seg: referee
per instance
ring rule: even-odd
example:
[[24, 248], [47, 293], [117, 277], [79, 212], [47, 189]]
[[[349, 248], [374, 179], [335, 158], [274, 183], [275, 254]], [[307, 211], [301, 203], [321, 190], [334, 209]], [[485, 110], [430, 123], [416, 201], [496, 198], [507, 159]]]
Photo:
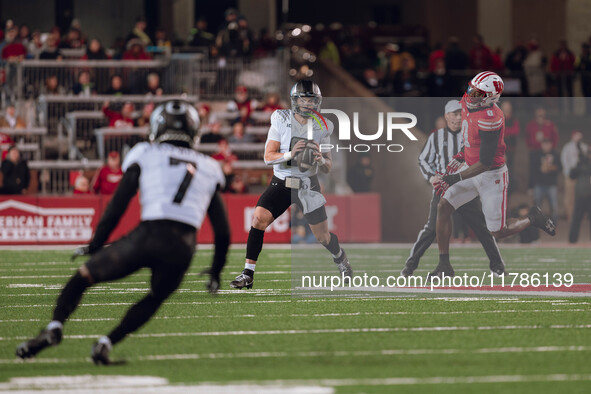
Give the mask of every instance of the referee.
[[[435, 173], [445, 173], [447, 165], [452, 159], [463, 147], [463, 141], [461, 131], [461, 103], [456, 100], [450, 100], [445, 106], [445, 113], [446, 127], [438, 129], [430, 135], [419, 156], [419, 167], [424, 178], [432, 184]], [[490, 268], [493, 273], [500, 275], [505, 273], [504, 264], [495, 240], [487, 228], [480, 201], [478, 197], [459, 208], [457, 212], [468, 226], [472, 229], [482, 245], [490, 261]], [[428, 219], [412, 248], [401, 274], [406, 277], [411, 276], [418, 266], [420, 259], [436, 238], [436, 230], [437, 208], [440, 198], [433, 192]]]

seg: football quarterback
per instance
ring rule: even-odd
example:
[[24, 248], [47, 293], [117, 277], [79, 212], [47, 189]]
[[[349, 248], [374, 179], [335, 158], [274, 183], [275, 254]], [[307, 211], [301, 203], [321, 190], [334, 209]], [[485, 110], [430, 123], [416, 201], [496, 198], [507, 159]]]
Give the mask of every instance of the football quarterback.
[[[326, 201], [320, 190], [317, 174], [318, 170], [328, 173], [331, 169], [332, 162], [330, 153], [321, 153], [318, 145], [328, 143], [334, 126], [328, 119], [325, 123], [309, 122], [310, 118], [320, 110], [322, 96], [318, 85], [309, 80], [301, 80], [293, 86], [290, 93], [291, 110], [276, 110], [271, 117], [271, 124], [266, 141], [264, 157], [265, 163], [273, 166], [273, 176], [269, 186], [259, 199], [253, 217], [247, 242], [245, 268], [230, 284], [231, 287], [239, 289], [252, 287], [256, 264], [262, 249], [265, 230], [275, 219], [281, 215], [294, 203], [301, 209], [315, 237], [331, 254], [338, 269], [346, 282], [352, 278], [353, 272], [345, 251], [341, 248], [337, 235], [329, 231], [325, 205]], [[308, 139], [309, 135], [309, 127], [312, 127], [312, 139]]]

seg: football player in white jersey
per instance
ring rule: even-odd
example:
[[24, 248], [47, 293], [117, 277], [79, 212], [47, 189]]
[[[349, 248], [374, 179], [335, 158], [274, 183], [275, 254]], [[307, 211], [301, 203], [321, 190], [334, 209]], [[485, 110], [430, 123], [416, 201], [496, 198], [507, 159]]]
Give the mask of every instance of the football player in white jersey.
[[308, 121], [319, 111], [322, 97], [319, 87], [312, 81], [304, 80], [296, 83], [290, 91], [291, 110], [276, 110], [271, 117], [271, 125], [265, 146], [264, 160], [266, 164], [273, 165], [273, 177], [269, 186], [259, 199], [254, 213], [247, 242], [245, 268], [229, 285], [235, 289], [252, 288], [256, 264], [262, 248], [265, 229], [294, 203], [301, 209], [316, 239], [331, 253], [336, 266], [346, 280], [351, 280], [353, 272], [345, 251], [341, 248], [337, 236], [329, 231], [325, 205], [326, 201], [320, 192], [320, 186], [316, 175], [318, 170], [328, 173], [331, 169], [332, 162], [330, 152], [320, 153], [319, 144], [327, 144], [334, 127], [331, 121], [320, 122], [312, 121], [312, 140], [308, 140]]
[[[135, 145], [126, 156], [122, 167], [124, 175], [98, 224], [96, 231], [89, 245], [77, 249], [73, 257], [90, 253], [90, 258], [71, 278], [59, 295], [52, 320], [38, 336], [17, 346], [16, 355], [21, 358], [34, 357], [41, 349], [61, 343], [63, 324], [77, 307], [85, 290], [96, 283], [121, 279], [145, 267], [151, 268], [150, 290], [145, 297], [129, 309], [119, 325], [109, 335], [101, 337], [93, 346], [91, 356], [95, 364], [111, 364], [109, 354], [112, 347], [147, 322], [170, 295], [177, 289], [190, 265], [195, 249], [197, 231], [208, 213], [215, 232], [215, 250], [207, 287], [213, 294], [219, 287], [220, 274], [225, 262], [230, 240], [230, 232], [225, 208], [219, 192], [225, 181], [221, 168], [214, 160], [192, 149], [198, 132], [199, 120], [197, 112], [190, 103], [174, 99], [157, 107], [150, 118], [150, 143], [144, 142]], [[133, 231], [108, 247], [103, 247], [139, 188], [140, 193], [141, 211], [141, 222]]]

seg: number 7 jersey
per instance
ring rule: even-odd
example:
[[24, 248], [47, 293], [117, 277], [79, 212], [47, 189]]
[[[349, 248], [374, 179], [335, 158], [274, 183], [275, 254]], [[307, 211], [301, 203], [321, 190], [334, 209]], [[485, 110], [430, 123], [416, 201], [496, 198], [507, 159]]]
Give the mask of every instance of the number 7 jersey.
[[139, 185], [142, 221], [161, 220], [172, 220], [188, 224], [198, 229], [200, 228], [207, 212], [211, 199], [218, 187], [223, 188], [225, 184], [225, 177], [220, 166], [215, 160], [192, 149], [180, 147], [165, 143], [153, 144], [143, 142], [135, 145], [125, 157], [122, 167], [123, 172], [136, 163], [141, 168]]
[[481, 141], [480, 132], [492, 132], [500, 130], [499, 138], [497, 147], [491, 168], [498, 168], [505, 164], [505, 155], [506, 145], [504, 141], [505, 123], [504, 115], [501, 109], [494, 103], [491, 107], [474, 110], [468, 109], [464, 98], [461, 100], [462, 110], [462, 124], [461, 128], [464, 147], [465, 161], [470, 166], [479, 161], [480, 157], [480, 149]]

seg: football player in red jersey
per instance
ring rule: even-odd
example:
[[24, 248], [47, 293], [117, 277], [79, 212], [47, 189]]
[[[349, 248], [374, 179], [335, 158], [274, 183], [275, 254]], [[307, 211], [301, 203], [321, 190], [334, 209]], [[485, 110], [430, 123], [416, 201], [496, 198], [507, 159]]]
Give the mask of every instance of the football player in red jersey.
[[[505, 158], [506, 145], [504, 141], [505, 122], [503, 113], [497, 104], [504, 87], [502, 79], [494, 72], [486, 71], [478, 74], [471, 81], [462, 101], [462, 129], [464, 148], [450, 163], [445, 175], [441, 175], [432, 183], [437, 193], [442, 196], [438, 206], [436, 231], [440, 256], [438, 266], [429, 276], [453, 276], [454, 272], [449, 260], [449, 243], [452, 227], [451, 216], [455, 210], [475, 198], [480, 196], [488, 230], [498, 239], [515, 234], [532, 225], [541, 229], [551, 235], [555, 235], [555, 226], [552, 220], [544, 216], [538, 207], [532, 207], [526, 219], [506, 219], [508, 174]], [[494, 274], [505, 275], [504, 268]], [[452, 173], [458, 168], [458, 172]]]

